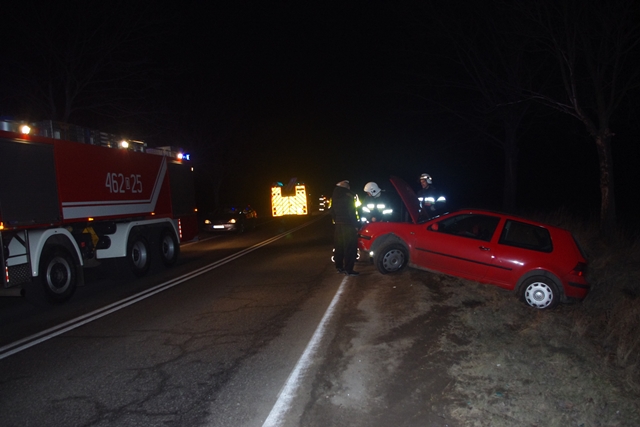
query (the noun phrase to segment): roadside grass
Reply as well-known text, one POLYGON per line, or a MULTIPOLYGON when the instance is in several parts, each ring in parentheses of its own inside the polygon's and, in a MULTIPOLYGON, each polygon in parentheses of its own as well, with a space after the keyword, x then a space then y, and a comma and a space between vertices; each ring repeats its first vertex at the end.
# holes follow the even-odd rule
POLYGON ((541 221, 570 230, 586 254, 589 264, 587 277, 591 286, 590 292, 583 302, 570 307, 569 311, 572 315, 574 332, 589 340, 600 350, 604 365, 624 371, 625 385, 636 392, 640 390, 640 236, 621 229, 612 237, 605 239, 600 235, 597 221, 580 220, 563 209, 553 213, 539 216, 541 221))

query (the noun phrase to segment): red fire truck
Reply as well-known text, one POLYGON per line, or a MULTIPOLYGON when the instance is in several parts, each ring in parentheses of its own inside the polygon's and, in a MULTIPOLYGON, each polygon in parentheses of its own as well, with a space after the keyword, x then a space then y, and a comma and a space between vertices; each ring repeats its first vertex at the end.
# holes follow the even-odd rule
POLYGON ((4 269, 0 295, 22 295, 24 283, 36 280, 43 285, 47 298, 54 302, 64 302, 72 296, 77 286, 84 283, 83 269, 107 258, 125 258, 134 274, 142 277, 149 269, 153 251, 157 251, 163 263, 169 267, 177 261, 181 242, 193 240, 197 235, 197 222, 192 168, 183 159, 173 155, 170 151, 155 150, 162 155, 147 153, 139 142, 123 148, 109 135, 48 121, 28 134, 19 132, 16 123, 0 121, 0 264, 4 269))

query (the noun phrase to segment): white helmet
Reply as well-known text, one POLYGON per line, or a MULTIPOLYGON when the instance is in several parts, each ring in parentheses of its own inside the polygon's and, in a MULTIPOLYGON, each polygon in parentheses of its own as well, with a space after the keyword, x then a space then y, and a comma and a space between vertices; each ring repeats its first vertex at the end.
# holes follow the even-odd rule
POLYGON ((419 179, 420 180, 426 180, 427 184, 432 184, 432 177, 428 174, 426 173, 422 173, 419 179))
POLYGON ((371 194, 371 196, 376 197, 380 194, 381 190, 377 184, 378 183, 373 182, 369 182, 365 185, 364 190, 365 192, 371 194))

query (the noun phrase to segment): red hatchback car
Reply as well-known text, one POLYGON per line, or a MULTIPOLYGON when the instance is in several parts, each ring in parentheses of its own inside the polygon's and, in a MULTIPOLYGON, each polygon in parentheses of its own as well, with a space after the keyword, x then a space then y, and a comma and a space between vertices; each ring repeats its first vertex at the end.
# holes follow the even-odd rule
POLYGON ((392 177, 391 181, 407 208, 412 222, 375 222, 364 225, 359 232, 359 249, 370 256, 379 271, 384 274, 400 271, 407 265, 417 268, 434 271, 514 290, 519 297, 530 306, 541 309, 552 308, 560 302, 584 299, 590 287, 585 277, 587 261, 571 233, 567 230, 507 214, 484 210, 466 209, 449 213, 427 220, 420 220, 418 199, 412 189, 400 178, 392 177))

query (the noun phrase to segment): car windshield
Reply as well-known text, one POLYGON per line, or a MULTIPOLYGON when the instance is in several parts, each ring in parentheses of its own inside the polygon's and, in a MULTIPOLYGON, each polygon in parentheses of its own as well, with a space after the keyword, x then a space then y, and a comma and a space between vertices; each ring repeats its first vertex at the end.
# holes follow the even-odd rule
POLYGON ((214 210, 209 213, 210 216, 223 217, 227 217, 232 216, 239 215, 243 214, 241 209, 229 208, 231 207, 227 208, 218 208, 214 210))

